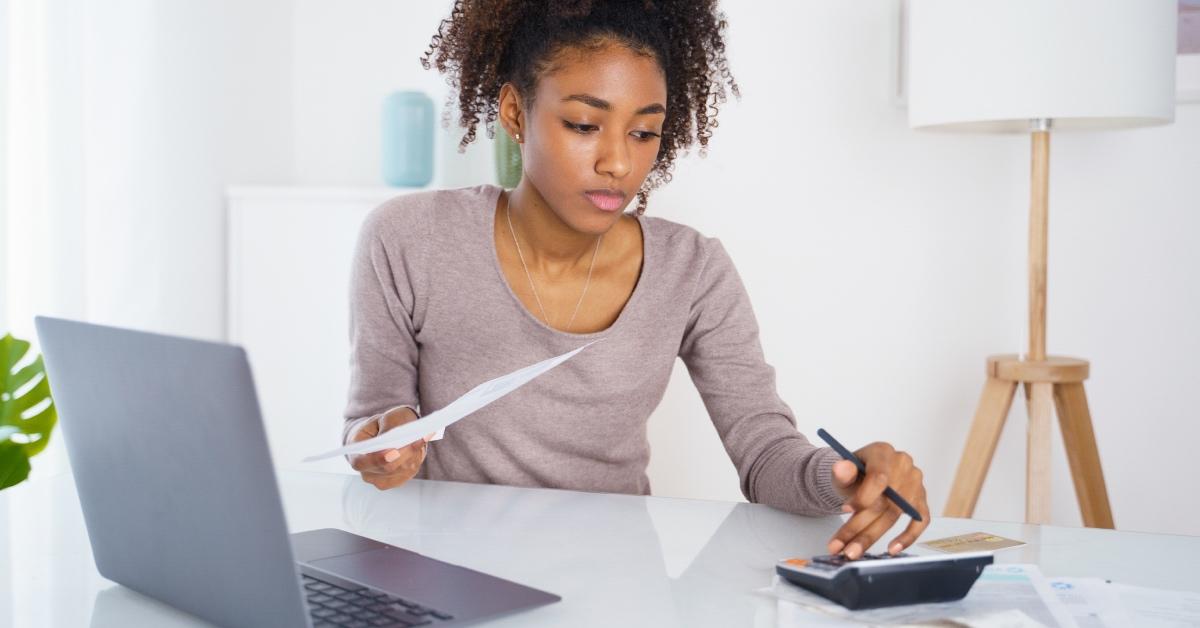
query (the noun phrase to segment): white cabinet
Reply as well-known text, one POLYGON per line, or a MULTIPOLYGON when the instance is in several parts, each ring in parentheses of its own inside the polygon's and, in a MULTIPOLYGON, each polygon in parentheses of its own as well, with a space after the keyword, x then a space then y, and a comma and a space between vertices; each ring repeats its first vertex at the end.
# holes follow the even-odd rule
POLYGON ((238 187, 227 190, 228 230, 227 339, 246 348, 250 358, 274 462, 278 468, 351 472, 342 458, 301 464, 303 457, 339 446, 348 382, 348 328, 350 264, 360 224, 369 211, 389 199, 415 190, 399 188, 294 188, 238 187))

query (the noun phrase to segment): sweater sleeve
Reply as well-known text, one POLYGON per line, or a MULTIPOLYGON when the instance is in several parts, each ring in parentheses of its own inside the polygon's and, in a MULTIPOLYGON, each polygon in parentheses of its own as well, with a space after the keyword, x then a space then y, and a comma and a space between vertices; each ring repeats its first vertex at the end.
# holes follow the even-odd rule
POLYGON ((350 380, 347 405, 344 412, 343 441, 361 420, 400 406, 410 407, 419 415, 418 376, 419 350, 414 322, 415 294, 412 278, 416 275, 413 265, 421 253, 416 244, 421 239, 407 237, 390 226, 401 207, 385 204, 368 215, 361 228, 352 263, 350 286, 349 338, 350 342, 350 380))
POLYGON ((818 515, 837 513, 843 501, 833 486, 831 467, 840 458, 829 448, 817 448, 798 432, 792 411, 777 394, 774 368, 766 363, 760 343, 758 325, 747 293, 727 252, 717 239, 704 239, 707 254, 700 269, 679 354, 685 364, 727 452, 738 471, 742 492, 750 502, 766 504, 792 513, 818 515))

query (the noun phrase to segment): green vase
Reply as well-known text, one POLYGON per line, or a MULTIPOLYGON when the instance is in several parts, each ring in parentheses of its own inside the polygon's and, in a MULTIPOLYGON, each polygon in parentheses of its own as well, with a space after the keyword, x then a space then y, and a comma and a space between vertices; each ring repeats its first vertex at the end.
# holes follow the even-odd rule
POLYGON ((494 149, 497 184, 504 188, 511 189, 516 187, 520 181, 522 174, 522 162, 519 147, 506 132, 500 129, 494 141, 494 149))

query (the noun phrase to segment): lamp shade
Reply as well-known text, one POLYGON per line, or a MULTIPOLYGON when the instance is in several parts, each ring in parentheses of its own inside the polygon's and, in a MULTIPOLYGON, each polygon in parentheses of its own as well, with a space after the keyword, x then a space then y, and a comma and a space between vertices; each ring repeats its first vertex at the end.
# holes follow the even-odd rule
POLYGON ((968 131, 1028 133, 1032 119, 1051 119, 1054 130, 1128 127, 1172 123, 1175 103, 1176 0, 908 0, 908 110, 910 127, 968 131))

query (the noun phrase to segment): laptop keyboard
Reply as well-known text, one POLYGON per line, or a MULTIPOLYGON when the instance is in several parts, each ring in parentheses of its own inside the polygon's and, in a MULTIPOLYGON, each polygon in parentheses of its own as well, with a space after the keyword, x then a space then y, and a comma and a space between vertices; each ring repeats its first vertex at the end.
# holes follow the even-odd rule
POLYGON ((303 574, 303 582, 310 614, 314 628, 401 628, 430 625, 453 619, 449 614, 414 603, 395 596, 365 588, 350 589, 303 574))

